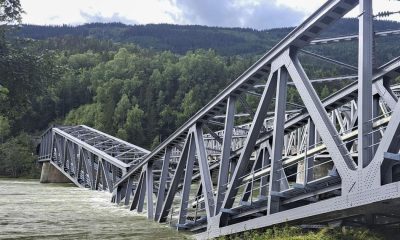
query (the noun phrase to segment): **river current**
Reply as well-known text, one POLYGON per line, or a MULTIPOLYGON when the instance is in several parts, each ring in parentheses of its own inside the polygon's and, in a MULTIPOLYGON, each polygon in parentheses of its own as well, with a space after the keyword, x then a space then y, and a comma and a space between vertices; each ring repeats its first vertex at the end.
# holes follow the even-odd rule
POLYGON ((0 179, 0 239, 69 239, 153 239, 185 239, 187 236, 181 234, 165 225, 161 225, 147 220, 145 216, 139 215, 129 211, 123 207, 118 207, 110 202, 111 193, 93 191, 78 188, 68 184, 41 184, 36 180, 8 180, 0 179))

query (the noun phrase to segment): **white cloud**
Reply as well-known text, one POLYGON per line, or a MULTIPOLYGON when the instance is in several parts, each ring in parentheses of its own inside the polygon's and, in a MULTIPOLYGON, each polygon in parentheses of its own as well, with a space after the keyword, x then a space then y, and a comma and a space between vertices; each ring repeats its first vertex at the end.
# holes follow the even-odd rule
POLYGON ((292 26, 298 24, 304 16, 304 13, 295 9, 288 8, 287 6, 277 4, 276 0, 261 1, 249 0, 217 0, 174 0, 171 2, 181 10, 179 19, 183 23, 206 25, 213 26, 236 27, 247 27, 259 29, 273 28, 276 27, 292 26))
POLYGON ((27 14, 23 18, 23 23, 42 24, 79 24, 89 22, 88 16, 100 16, 106 19, 113 19, 113 16, 117 16, 121 19, 125 19, 131 21, 145 24, 148 23, 174 23, 174 20, 169 13, 174 13, 178 11, 168 0, 98 0, 21 0, 22 6, 27 14))
MULTIPOLYGON (((49 25, 54 24, 80 24, 88 22, 101 21, 105 22, 110 21, 121 21, 125 23, 138 23, 142 24, 155 23, 198 24, 261 28, 283 26, 291 26, 299 23, 324 3, 327 0, 21 0, 22 6, 27 13, 23 18, 24 23, 41 24, 45 24, 49 25)), ((400 11, 400 1, 391 0, 374 0, 375 13, 386 10, 400 11)), ((359 11, 357 7, 347 16, 356 17, 359 11)), ((400 21, 400 13, 388 19, 400 21)))

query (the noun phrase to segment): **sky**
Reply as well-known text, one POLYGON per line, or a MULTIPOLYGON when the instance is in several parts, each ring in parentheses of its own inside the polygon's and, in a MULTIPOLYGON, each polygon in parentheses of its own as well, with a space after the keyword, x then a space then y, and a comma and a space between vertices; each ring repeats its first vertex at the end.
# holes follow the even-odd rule
MULTIPOLYGON (((138 24, 161 23, 199 25, 230 27, 247 27, 257 29, 266 29, 270 28, 296 26, 328 0, 20 0, 25 13, 23 17, 23 23, 43 25, 59 25, 63 24, 76 25, 93 22, 121 22, 127 24, 138 24)), ((387 10, 394 11, 400 11, 400 1, 392 0, 374 0, 374 13, 387 10)), ((347 15, 355 18, 359 11, 357 8, 347 15)), ((386 19, 400 21, 400 13, 386 19)))

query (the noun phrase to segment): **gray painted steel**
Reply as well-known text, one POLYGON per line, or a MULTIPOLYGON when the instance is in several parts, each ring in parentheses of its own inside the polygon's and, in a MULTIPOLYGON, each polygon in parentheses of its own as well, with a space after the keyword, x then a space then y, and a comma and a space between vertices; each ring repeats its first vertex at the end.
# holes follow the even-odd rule
POLYGON ((43 135, 40 151, 40 161, 52 161, 66 174, 93 189, 107 189, 113 192, 113 202, 131 206, 129 210, 146 211, 148 218, 183 230, 195 232, 197 238, 203 239, 290 222, 294 224, 304 223, 321 225, 347 218, 356 218, 358 223, 378 224, 380 218, 370 216, 383 216, 390 213, 400 216, 398 209, 400 202, 400 140, 400 104, 397 97, 400 93, 400 86, 392 86, 391 82, 400 75, 400 56, 379 67, 373 68, 373 38, 399 34, 400 30, 372 33, 372 0, 343 0, 329 0, 321 7, 169 137, 151 152, 83 126, 52 128, 43 135), (341 42, 359 40, 359 63, 357 67, 305 50, 306 46, 341 42), (310 80, 299 59, 299 54, 306 54, 314 58, 358 73, 358 75, 333 77, 316 81, 310 80), (316 39, 321 33, 359 4, 360 9, 360 31, 358 35, 325 39, 316 39), (314 88, 313 82, 355 80, 325 99, 320 99, 314 88), (294 104, 287 101, 286 96, 289 88, 297 92, 303 102, 294 104), (255 110, 245 100, 247 95, 258 97, 258 105, 255 110), (235 114, 236 106, 240 104, 246 113, 235 114), (252 120, 246 124, 236 124, 244 118, 252 120), (389 206, 391 212, 386 212, 382 205, 389 206), (263 89, 262 94, 256 90, 263 89))
POLYGON ((135 166, 140 163, 149 151, 86 126, 82 125, 78 126, 60 126, 49 128, 41 137, 41 142, 39 150, 39 162, 49 162, 53 165, 79 187, 86 187, 92 189, 104 190, 112 192, 116 183, 130 168, 135 166))

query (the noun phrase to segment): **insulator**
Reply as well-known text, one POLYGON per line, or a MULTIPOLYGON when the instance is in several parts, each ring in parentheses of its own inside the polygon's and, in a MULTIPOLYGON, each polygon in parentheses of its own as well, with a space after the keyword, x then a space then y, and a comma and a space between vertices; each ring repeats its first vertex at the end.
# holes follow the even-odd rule
POLYGON ((384 12, 380 12, 376 15, 379 17, 385 17, 390 16, 391 13, 388 11, 382 11, 384 12))
POLYGON ((389 17, 391 15, 398 13, 400 13, 400 11, 393 12, 387 11, 382 11, 384 12, 380 12, 374 17, 389 17))

